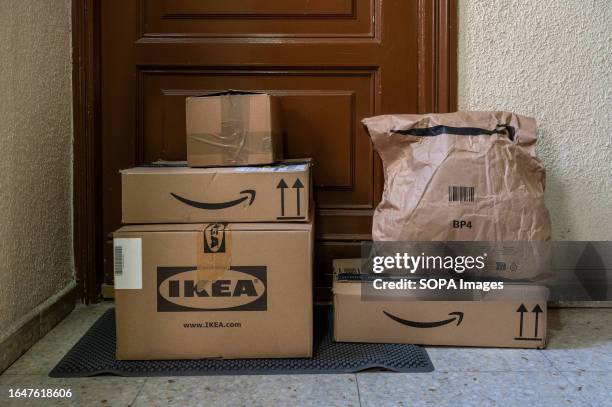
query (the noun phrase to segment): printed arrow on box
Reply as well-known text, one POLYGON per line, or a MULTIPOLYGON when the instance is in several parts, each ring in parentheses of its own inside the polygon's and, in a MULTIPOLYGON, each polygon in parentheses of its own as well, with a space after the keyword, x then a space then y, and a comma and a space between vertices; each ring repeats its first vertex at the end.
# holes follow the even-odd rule
POLYGON ((297 178, 292 187, 292 188, 296 189, 297 209, 297 216, 301 216, 300 199, 300 191, 304 186, 300 180, 301 179, 297 178))
POLYGON ((539 314, 543 312, 543 311, 539 304, 538 304, 533 308, 532 313, 535 313, 535 320, 534 337, 538 338, 538 330, 539 318, 539 314))
POLYGON ((281 179, 277 186, 278 189, 280 189, 281 196, 281 216, 285 216, 285 205, 284 192, 287 187, 288 189, 288 186, 284 180, 285 179, 281 179))
POLYGON ((524 304, 521 304, 519 308, 518 308, 516 312, 520 312, 520 320, 519 337, 522 337, 523 335, 523 329, 524 317, 524 313, 527 312, 527 309, 524 304))

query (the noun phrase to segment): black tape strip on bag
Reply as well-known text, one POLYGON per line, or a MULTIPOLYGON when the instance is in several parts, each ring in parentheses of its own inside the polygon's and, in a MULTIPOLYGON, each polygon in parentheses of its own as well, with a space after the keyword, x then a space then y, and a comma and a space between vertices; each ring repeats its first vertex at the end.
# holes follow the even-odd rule
POLYGON ((423 137, 431 137, 443 134, 448 134, 466 136, 474 136, 485 135, 502 134, 506 133, 511 141, 514 141, 516 131, 515 127, 507 125, 497 125, 494 130, 472 127, 457 127, 441 125, 424 128, 403 129, 391 130, 392 133, 423 137))
POLYGON ((238 90, 228 89, 230 90, 216 92, 199 94, 194 96, 201 97, 221 96, 228 95, 252 95, 263 94, 262 92, 248 91, 238 90))

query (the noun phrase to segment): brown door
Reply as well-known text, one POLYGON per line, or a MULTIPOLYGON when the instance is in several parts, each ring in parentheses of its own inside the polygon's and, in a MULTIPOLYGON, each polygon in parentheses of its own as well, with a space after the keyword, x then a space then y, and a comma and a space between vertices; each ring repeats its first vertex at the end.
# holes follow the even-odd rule
MULTIPOLYGON (((382 187, 381 165, 360 122, 363 117, 386 113, 446 110, 452 107, 452 52, 454 5, 451 1, 367 0, 236 0, 213 1, 183 0, 111 0, 98 2, 100 50, 100 91, 102 224, 97 233, 101 239, 121 224, 120 169, 159 159, 185 160, 184 100, 186 96, 225 89, 258 90, 281 96, 286 127, 285 148, 288 157, 314 157, 317 233, 315 283, 321 296, 329 292, 331 258, 359 256, 359 241, 370 238, 372 211, 378 202, 382 187)), ((105 281, 112 282, 110 245, 104 245, 105 281)))

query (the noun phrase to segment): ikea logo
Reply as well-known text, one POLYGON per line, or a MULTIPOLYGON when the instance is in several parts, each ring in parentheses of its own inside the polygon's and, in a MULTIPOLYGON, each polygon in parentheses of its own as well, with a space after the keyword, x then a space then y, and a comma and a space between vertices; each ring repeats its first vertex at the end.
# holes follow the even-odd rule
POLYGON ((157 308, 158 312, 213 311, 259 311, 267 309, 266 266, 233 266, 217 279, 213 281, 203 281, 198 284, 197 267, 158 267, 157 308))

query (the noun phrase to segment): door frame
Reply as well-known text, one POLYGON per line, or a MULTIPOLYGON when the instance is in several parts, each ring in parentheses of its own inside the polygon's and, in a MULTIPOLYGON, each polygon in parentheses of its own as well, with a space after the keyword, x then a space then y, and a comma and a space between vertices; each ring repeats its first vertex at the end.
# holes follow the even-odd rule
POLYGON ((81 301, 88 304, 98 302, 103 266, 103 255, 104 241, 98 234, 102 230, 101 183, 100 94, 100 0, 72 0, 72 52, 73 64, 72 68, 73 112, 73 243, 74 263, 78 293, 81 301))
MULTIPOLYGON (((99 301, 101 284, 104 280, 103 265, 103 254, 106 237, 99 234, 102 229, 101 141, 100 82, 101 61, 100 36, 100 0, 72 0, 73 88, 73 241, 74 263, 79 296, 82 302, 93 303, 99 301)), ((418 32, 418 112, 451 112, 457 110, 457 0, 416 0, 418 4, 419 21, 418 32)))

